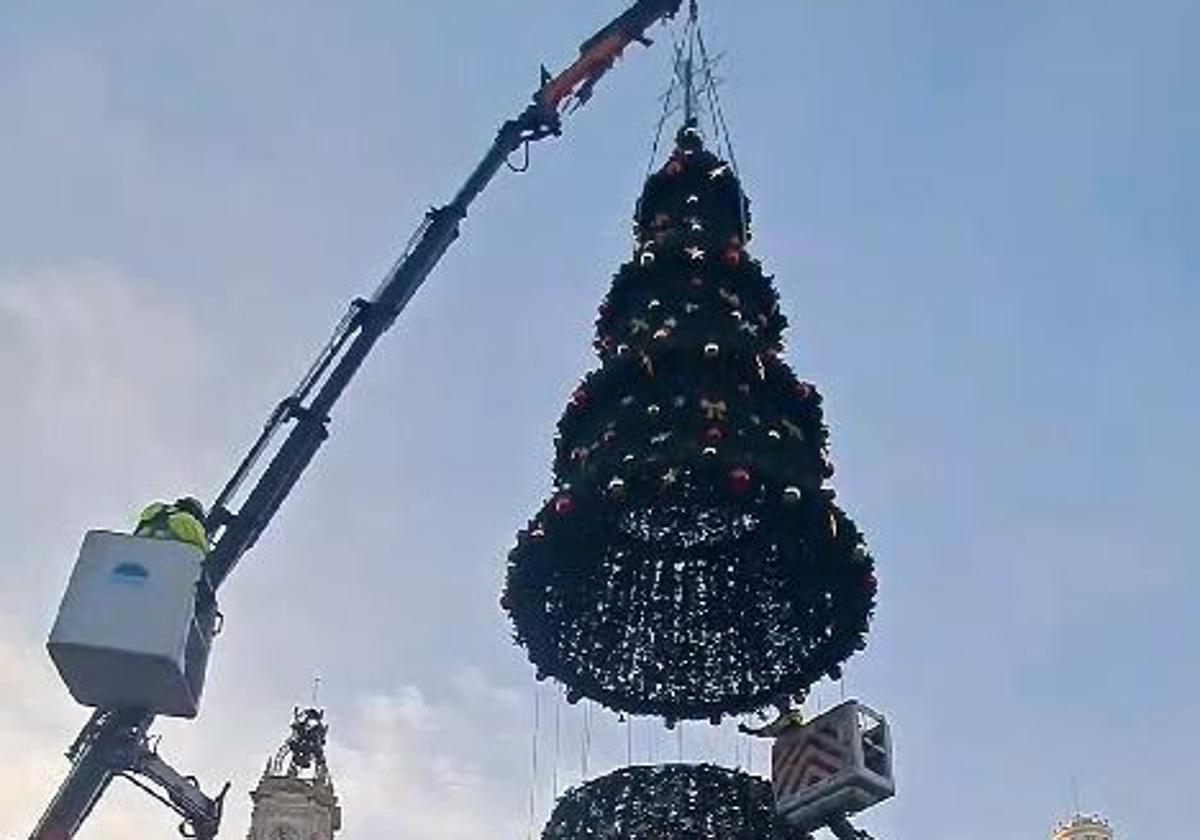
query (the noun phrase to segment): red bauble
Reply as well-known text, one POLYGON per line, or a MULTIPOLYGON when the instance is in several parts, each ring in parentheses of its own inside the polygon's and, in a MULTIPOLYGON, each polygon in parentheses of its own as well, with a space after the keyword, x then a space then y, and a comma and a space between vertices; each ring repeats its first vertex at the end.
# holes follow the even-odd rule
POLYGON ((876 576, 872 573, 868 573, 864 579, 864 589, 868 594, 872 596, 876 594, 878 590, 878 582, 876 576))
POLYGON ((705 430, 703 437, 705 441, 709 443, 716 443, 720 441, 723 435, 721 429, 717 427, 710 427, 705 430))
POLYGON ((582 407, 587 403, 588 395, 586 391, 582 387, 575 390, 571 398, 571 403, 577 407, 582 407))
POLYGON ((739 265, 741 260, 741 250, 737 248, 729 248, 724 255, 724 260, 726 264, 735 267, 739 265))
POLYGON ((665 167, 665 171, 670 175, 677 175, 682 173, 684 166, 677 160, 671 159, 665 167))
POLYGON ((569 496, 565 495, 561 495, 554 500, 554 508, 556 513, 564 515, 573 512, 575 505, 574 500, 569 496))
POLYGON ((740 495, 750 490, 752 485, 752 478, 749 470, 738 466, 730 471, 729 476, 730 489, 736 494, 740 495))

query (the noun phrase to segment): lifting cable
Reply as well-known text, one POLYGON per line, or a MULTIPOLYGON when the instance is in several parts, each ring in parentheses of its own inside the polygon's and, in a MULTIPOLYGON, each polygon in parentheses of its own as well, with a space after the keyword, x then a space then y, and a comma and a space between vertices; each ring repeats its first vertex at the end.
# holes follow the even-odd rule
POLYGON ((651 175, 656 162, 663 134, 667 121, 676 109, 673 105, 676 91, 680 83, 680 74, 679 70, 683 57, 683 44, 672 29, 671 33, 674 68, 668 88, 660 98, 663 103, 663 108, 657 123, 650 155, 645 174, 647 178, 651 175))
POLYGON ((581 776, 583 781, 587 781, 589 777, 589 768, 591 745, 591 701, 586 699, 581 708, 583 722, 581 736, 581 776))
POLYGON ((554 714, 554 749, 552 769, 552 801, 557 800, 559 791, 559 775, 558 777, 561 738, 561 721, 562 695, 556 691, 554 714))
POLYGON ((627 766, 633 764, 633 740, 632 717, 628 715, 624 715, 624 720, 626 724, 626 732, 627 766))
POLYGON ((528 803, 529 819, 527 833, 527 840, 532 840, 536 816, 537 800, 536 792, 538 780, 538 745, 540 730, 540 700, 539 685, 535 682, 534 689, 534 721, 531 745, 531 772, 528 803))
MULTIPOLYGON (((698 0, 691 0, 688 19, 684 25, 681 38, 671 31, 674 64, 670 83, 662 96, 663 106, 656 128, 646 175, 650 175, 657 159, 667 120, 682 107, 685 113, 685 120, 699 121, 697 114, 700 109, 697 94, 703 98, 711 128, 717 154, 727 159, 736 178, 741 182, 741 175, 730 131, 718 90, 718 81, 713 70, 721 56, 710 55, 699 20, 698 0), (682 104, 676 100, 682 95, 682 104)), ((744 201, 739 203, 743 242, 749 239, 749 228, 744 201)))

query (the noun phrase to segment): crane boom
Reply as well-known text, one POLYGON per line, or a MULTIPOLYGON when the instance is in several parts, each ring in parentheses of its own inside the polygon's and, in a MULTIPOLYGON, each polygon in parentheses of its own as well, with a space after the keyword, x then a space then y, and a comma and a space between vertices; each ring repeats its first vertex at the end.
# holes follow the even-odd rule
MULTIPOLYGON (((197 601, 197 619, 211 635, 219 620, 216 593, 246 551, 253 546, 326 439, 332 409, 377 341, 390 327, 460 233, 460 224, 474 200, 488 185, 510 155, 528 143, 561 133, 560 115, 567 107, 586 104, 599 80, 633 42, 650 44, 645 32, 657 22, 676 15, 683 0, 640 0, 581 46, 579 58, 555 77, 546 77, 530 104, 519 116, 504 123, 487 153, 468 177, 449 204, 431 210, 372 297, 353 301, 332 337, 294 391, 277 406, 254 444, 214 503, 207 525, 215 540, 205 561, 202 585, 197 601), (288 433, 235 512, 233 501, 270 448, 277 434, 290 425, 288 433)), ((33 832, 30 840, 68 840, 75 835, 114 777, 139 772, 131 756, 144 755, 146 734, 155 716, 138 710, 102 709, 94 713, 68 752, 72 767, 33 832)), ((215 836, 220 800, 212 801, 213 813, 189 822, 193 835, 202 840, 215 836)), ((173 793, 192 802, 209 802, 193 787, 173 793)))

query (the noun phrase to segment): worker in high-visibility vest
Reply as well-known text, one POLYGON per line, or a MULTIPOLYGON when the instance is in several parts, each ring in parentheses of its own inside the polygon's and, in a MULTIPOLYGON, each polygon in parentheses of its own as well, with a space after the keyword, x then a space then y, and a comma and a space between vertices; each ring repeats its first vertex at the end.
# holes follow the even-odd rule
POLYGON ((134 532, 135 536, 177 541, 196 546, 206 554, 209 549, 208 537, 203 522, 206 515, 203 506, 196 498, 184 497, 171 504, 159 501, 149 505, 141 512, 134 532))
POLYGON ((802 711, 794 705, 792 697, 781 697, 776 700, 774 704, 778 713, 776 719, 760 727, 754 728, 740 723, 738 729, 742 733, 759 737, 776 738, 791 728, 805 725, 802 711))

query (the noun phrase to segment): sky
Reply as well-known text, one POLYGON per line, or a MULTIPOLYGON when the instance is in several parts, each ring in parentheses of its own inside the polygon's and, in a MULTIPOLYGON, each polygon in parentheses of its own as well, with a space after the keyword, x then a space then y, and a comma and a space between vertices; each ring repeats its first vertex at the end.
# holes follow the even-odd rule
MULTIPOLYGON (((788 361, 825 393, 839 498, 865 531, 880 568, 880 602, 868 649, 850 662, 843 684, 818 687, 811 711, 852 695, 887 713, 894 729, 899 795, 861 819, 879 840, 1026 840, 1077 807, 1106 813, 1123 839, 1188 840, 1200 703, 1200 572, 1189 522, 1197 507, 1200 214, 1199 7, 1183 0, 954 2, 950 0, 744 0, 701 5, 745 186, 755 205, 754 253, 775 276, 790 321, 788 361)), ((145 501, 192 491, 211 501, 274 405, 296 382, 350 299, 372 290, 428 207, 448 200, 507 117, 523 107, 542 63, 559 68, 620 3, 228 2, 29 4, 0 0, 0 756, 0 837, 25 837, 67 767, 61 755, 87 714, 65 694, 43 645, 83 531, 127 527, 145 501)), ((347 840, 479 840, 537 835, 556 792, 627 760, 710 760, 766 772, 765 747, 697 722, 676 733, 565 703, 551 685, 538 688, 497 603, 506 549, 549 489, 553 427, 577 380, 592 367, 591 322, 613 272, 631 254, 630 215, 648 164, 670 51, 633 49, 559 138, 536 147, 528 174, 503 174, 475 207, 454 247, 336 408, 330 441, 221 596, 228 624, 215 649, 201 718, 160 723, 163 753, 213 790, 233 781, 223 837, 245 836, 251 788, 319 674, 347 840)), ((80 835, 85 840, 167 836, 174 819, 136 790, 117 783, 80 835)))

